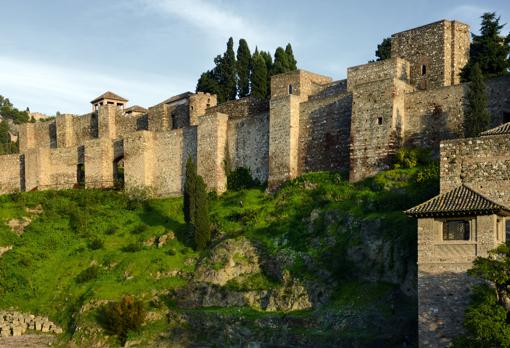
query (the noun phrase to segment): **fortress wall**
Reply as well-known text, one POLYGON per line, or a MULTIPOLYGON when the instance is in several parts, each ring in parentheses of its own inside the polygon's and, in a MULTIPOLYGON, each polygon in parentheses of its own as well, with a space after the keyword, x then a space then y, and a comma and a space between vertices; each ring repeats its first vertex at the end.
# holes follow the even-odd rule
POLYGON ((510 143, 508 140, 508 135, 495 135, 493 136, 484 136, 476 138, 471 138, 450 140, 441 142, 440 153, 440 164, 441 192, 446 192, 464 183, 470 184, 476 189, 482 192, 504 204, 510 205, 510 143))
POLYGON ((268 180, 269 131, 269 112, 264 112, 244 118, 230 118, 230 113, 229 115, 227 143, 228 147, 228 155, 233 169, 240 167, 244 167, 250 169, 252 176, 263 182, 268 180))
POLYGON ((153 187, 153 176, 155 161, 153 149, 154 148, 153 133, 148 131, 140 131, 129 134, 124 140, 124 160, 125 182, 125 187, 127 190, 131 190, 140 188, 153 187))
MULTIPOLYGON (((153 166, 152 185, 155 190, 157 195, 166 196, 177 196, 182 194, 185 177, 186 162, 189 156, 196 161, 197 131, 197 127, 187 127, 166 132, 156 132, 152 133, 153 141, 153 166)), ((130 173, 126 171, 126 174, 130 175, 130 173)))
POLYGON ((169 119, 170 115, 168 111, 168 105, 163 103, 150 107, 149 106, 148 115, 148 131, 162 131, 169 130, 169 119))
POLYGON ((216 113, 200 117, 197 133, 197 173, 202 176, 209 190, 221 193, 226 190, 227 182, 226 174, 224 168, 224 163, 226 154, 227 146, 228 115, 220 113, 216 113))
MULTIPOLYGON (((38 187, 39 190, 52 189, 69 189, 74 187, 77 183, 77 165, 79 161, 78 147, 70 147, 66 148, 49 149, 48 153, 49 157, 46 163, 47 164, 40 169, 46 171, 46 182, 38 187)), ((29 166, 26 170, 33 170, 29 166)))
POLYGON ((0 194, 3 194, 21 191, 22 187, 21 180, 21 159, 19 154, 13 154, 9 155, 4 155, 0 156, 0 194))
POLYGON ((50 121, 46 122, 27 123, 19 125, 19 129, 20 139, 19 144, 21 153, 29 149, 39 147, 56 147, 57 141, 56 121, 50 121))
POLYGON ((508 92, 510 89, 510 76, 500 77, 491 79, 486 81, 487 90, 488 98, 489 105, 488 106, 490 111, 492 115, 492 126, 495 127, 503 123, 510 122, 510 93, 508 92))
POLYGON ((449 139, 463 136, 464 102, 464 97, 466 92, 465 85, 457 85, 426 91, 419 91, 405 95, 405 123, 404 127, 405 141, 405 145, 431 148, 437 152, 440 140, 445 139, 449 139))
POLYGON ((84 162, 85 166, 85 184, 86 188, 102 188, 113 187, 114 183, 113 175, 114 147, 111 139, 105 138, 98 139, 90 140, 85 142, 84 162))
POLYGON ((260 100, 256 98, 252 97, 247 97, 236 100, 228 101, 208 109, 207 112, 209 114, 217 112, 229 115, 229 120, 243 118, 251 117, 258 114, 266 112, 269 110, 269 104, 267 100, 260 100))
POLYGON ((43 189, 50 186, 51 183, 48 176, 51 174, 51 167, 49 163, 50 155, 50 148, 44 148, 40 147, 38 148, 30 149, 25 152, 25 181, 26 191, 31 191, 37 189, 43 189))
POLYGON ((396 79, 408 82, 410 74, 410 63, 403 59, 394 57, 392 58, 348 68, 347 88, 350 92, 354 88, 368 83, 372 83, 384 80, 389 80, 396 79))
POLYGON ((275 188, 286 180, 294 178, 298 175, 299 124, 300 106, 301 100, 299 96, 291 95, 277 98, 272 98, 270 102, 269 135, 269 175, 268 184, 271 189, 275 188))
POLYGON ((98 120, 97 113, 90 113, 85 115, 77 116, 73 117, 74 139, 74 146, 82 145, 88 140, 94 139, 98 137, 98 120))
POLYGON ((140 118, 144 116, 138 114, 134 115, 127 115, 123 113, 117 113, 115 119, 115 124, 117 132, 117 137, 122 137, 128 134, 139 130, 140 124, 140 118))
POLYGON ((198 92, 189 97, 189 122, 191 126, 195 126, 199 124, 198 117, 206 113, 208 109, 217 105, 217 96, 214 94, 198 92))
POLYGON ((277 75, 271 77, 271 98, 277 98, 284 97, 289 95, 289 85, 292 85, 292 94, 295 95, 305 97, 319 93, 326 88, 333 80, 329 77, 302 70, 293 71, 277 75))
POLYGON ((311 98, 300 105, 299 126, 299 152, 298 168, 299 173, 324 170, 341 171, 348 171, 349 167, 349 150, 350 130, 352 107, 352 94, 344 92, 321 98, 311 98))

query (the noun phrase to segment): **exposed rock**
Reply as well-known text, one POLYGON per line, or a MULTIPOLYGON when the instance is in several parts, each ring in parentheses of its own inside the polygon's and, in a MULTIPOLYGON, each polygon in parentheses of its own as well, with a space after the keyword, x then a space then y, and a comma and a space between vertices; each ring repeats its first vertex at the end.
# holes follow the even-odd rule
POLYGON ((7 245, 9 246, 0 247, 0 257, 4 254, 10 250, 12 250, 13 246, 11 245, 7 245))
POLYGON ((64 331, 58 326, 45 317, 31 315, 13 311, 11 312, 0 311, 0 337, 19 336, 23 335, 28 330, 33 330, 45 333, 50 333, 59 334, 64 331))
POLYGON ((157 240, 157 247, 160 248, 165 245, 168 241, 172 240, 176 237, 175 236, 174 232, 170 231, 167 232, 167 233, 160 236, 157 240))
POLYGON ((7 224, 11 229, 14 232, 19 235, 23 234, 25 228, 31 223, 31 219, 27 217, 23 217, 19 219, 12 219, 7 222, 7 224))
POLYGON ((203 282, 221 285, 225 285, 230 280, 242 275, 259 273, 260 269, 259 258, 257 250, 253 244, 245 237, 238 237, 240 238, 226 240, 220 243, 211 250, 209 256, 200 260, 195 271, 194 280, 198 282, 203 282))

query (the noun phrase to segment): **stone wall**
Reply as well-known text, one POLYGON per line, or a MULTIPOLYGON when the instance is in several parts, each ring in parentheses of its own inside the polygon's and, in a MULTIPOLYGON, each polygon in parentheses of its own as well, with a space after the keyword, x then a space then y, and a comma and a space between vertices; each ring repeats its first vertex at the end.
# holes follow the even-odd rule
POLYGON ((486 194, 504 204, 510 205, 510 142, 507 135, 502 135, 484 136, 476 138, 457 139, 441 142, 440 160, 441 192, 446 192, 464 183, 470 184, 476 189, 486 194))
POLYGON ((266 100, 260 100, 254 97, 246 97, 237 100, 229 101, 208 109, 207 112, 209 114, 217 112, 225 114, 229 116, 229 119, 237 119, 242 118, 251 117, 258 114, 268 112, 269 110, 269 102, 266 100))
POLYGON ((302 173, 325 170, 338 171, 348 171, 349 167, 349 154, 350 132, 352 105, 352 94, 345 91, 342 93, 338 93, 319 98, 310 98, 305 102, 300 105, 299 126, 298 173, 302 173))
POLYGON ((14 192, 18 192, 22 190, 21 177, 22 165, 23 165, 21 156, 18 154, 13 154, 11 155, 4 155, 0 156, 0 194, 2 194, 14 192))
POLYGON ((329 77, 313 73, 303 70, 296 70, 293 71, 277 75, 271 77, 271 99, 283 97, 287 96, 291 94, 304 97, 318 93, 327 87, 333 80, 329 77))
POLYGON ((227 141, 228 151, 226 155, 230 161, 232 168, 243 167, 249 169, 253 177, 258 179, 262 182, 267 182, 269 174, 268 170, 269 136, 269 112, 263 112, 249 117, 241 118, 230 118, 230 113, 229 115, 227 141))
POLYGON ((63 331, 61 327, 52 322, 46 317, 37 316, 29 314, 25 314, 18 312, 10 312, 0 311, 0 337, 19 336, 23 335, 29 330, 45 333, 61 334, 63 331))

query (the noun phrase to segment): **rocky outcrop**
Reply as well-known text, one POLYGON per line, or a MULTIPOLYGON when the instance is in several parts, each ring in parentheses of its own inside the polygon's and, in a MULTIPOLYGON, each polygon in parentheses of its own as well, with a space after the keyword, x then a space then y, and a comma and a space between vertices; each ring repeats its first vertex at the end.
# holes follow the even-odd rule
POLYGON ((13 232, 19 235, 21 235, 24 233, 24 229, 31 223, 31 219, 27 217, 21 217, 23 218, 16 219, 12 219, 7 222, 7 224, 13 232))
POLYGON ((7 252, 11 250, 12 250, 13 246, 11 245, 7 245, 9 246, 0 246, 0 257, 7 252))
POLYGON ((45 333, 50 333, 59 334, 63 332, 62 328, 51 322, 48 318, 29 314, 25 314, 13 311, 15 312, 0 312, 0 337, 16 336, 20 336, 24 334, 29 330, 37 331, 45 333))
POLYGON ((220 243, 210 251, 210 255, 199 261, 195 270, 194 281, 198 282, 202 282, 220 285, 224 285, 230 280, 242 275, 260 273, 260 262, 258 252, 255 246, 245 237, 238 237, 240 238, 226 240, 220 243))

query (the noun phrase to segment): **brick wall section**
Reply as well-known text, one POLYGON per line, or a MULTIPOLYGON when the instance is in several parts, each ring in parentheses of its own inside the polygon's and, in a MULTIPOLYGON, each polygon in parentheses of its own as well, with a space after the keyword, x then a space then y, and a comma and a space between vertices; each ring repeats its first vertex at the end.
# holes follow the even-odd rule
POLYGON ((446 192, 464 183, 470 184, 476 189, 488 195, 492 198, 506 205, 510 205, 510 142, 507 135, 496 135, 476 138, 457 139, 441 142, 440 159, 441 192, 446 192))
POLYGON ((20 162, 20 154, 13 154, 11 155, 4 155, 0 156, 0 194, 3 194, 13 192, 17 192, 21 191, 20 162))
POLYGON ((314 171, 326 170, 339 171, 348 171, 349 167, 349 150, 350 130, 352 106, 352 94, 345 91, 342 93, 338 93, 319 98, 310 98, 305 102, 300 105, 299 128, 298 173, 304 173, 314 171))

